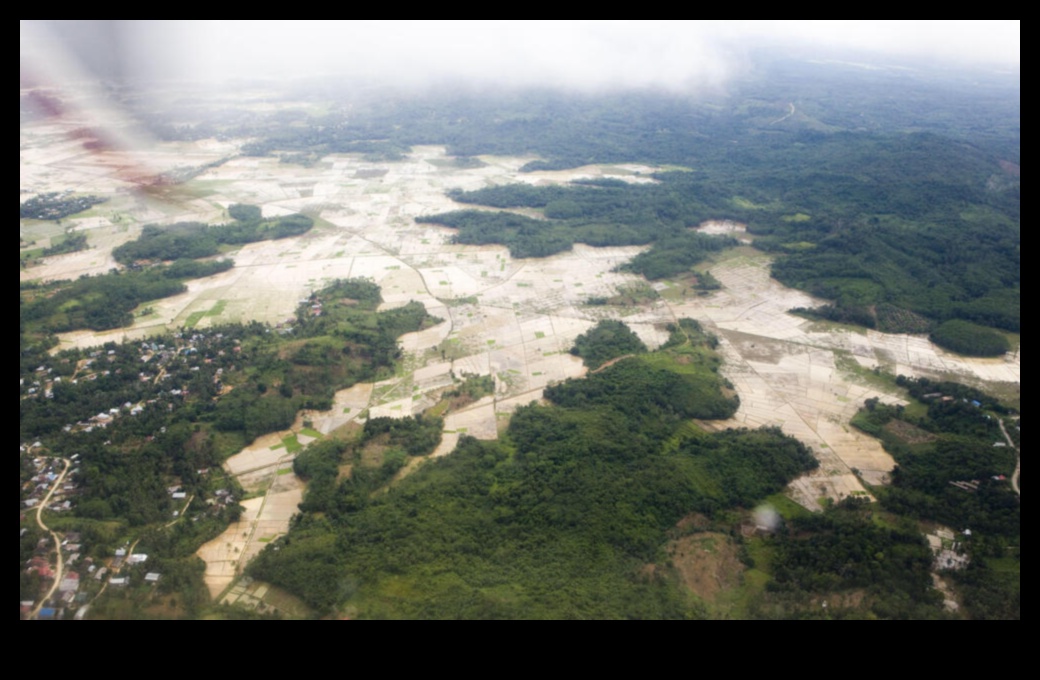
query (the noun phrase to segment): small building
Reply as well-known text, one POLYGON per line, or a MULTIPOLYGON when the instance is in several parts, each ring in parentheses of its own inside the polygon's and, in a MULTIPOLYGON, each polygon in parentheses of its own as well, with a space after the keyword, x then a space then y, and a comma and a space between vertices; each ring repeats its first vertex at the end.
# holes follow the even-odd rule
POLYGON ((66 593, 75 593, 79 588, 79 574, 75 572, 71 572, 64 577, 60 583, 58 588, 59 592, 66 593))

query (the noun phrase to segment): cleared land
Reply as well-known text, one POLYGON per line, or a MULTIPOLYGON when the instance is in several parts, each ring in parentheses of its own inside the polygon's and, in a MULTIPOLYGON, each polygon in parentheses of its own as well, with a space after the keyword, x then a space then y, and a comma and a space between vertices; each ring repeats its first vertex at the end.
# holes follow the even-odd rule
MULTIPOLYGON (((584 305, 589 296, 612 296, 641 278, 612 270, 642 250, 638 247, 594 248, 577 244, 572 251, 537 260, 513 260, 504 247, 453 245, 451 229, 415 224, 412 218, 456 208, 444 192, 512 182, 561 183, 575 178, 606 177, 645 182, 654 168, 636 165, 587 167, 558 172, 518 173, 529 158, 483 157, 483 167, 459 170, 444 162, 442 147, 418 147, 404 162, 372 163, 352 155, 330 155, 306 169, 270 158, 238 157, 208 169, 163 197, 123 193, 128 186, 109 155, 74 152, 54 126, 26 125, 22 132, 22 188, 37 192, 83 186, 112 200, 67 222, 88 231, 92 249, 50 259, 21 273, 22 280, 63 278, 110 269, 110 248, 136 236, 145 223, 221 219, 230 203, 260 203, 266 216, 302 212, 316 217, 316 228, 302 237, 246 245, 230 254, 237 266, 223 274, 189 282, 186 294, 143 305, 152 309, 132 327, 104 333, 78 332, 61 336, 62 346, 86 346, 144 336, 193 321, 199 329, 219 322, 256 319, 276 324, 290 318, 301 298, 335 278, 368 276, 381 286, 387 309, 416 299, 444 323, 401 338, 406 358, 395 378, 340 391, 331 411, 302 415, 324 434, 369 415, 406 416, 436 404, 439 392, 465 373, 494 376, 495 394, 446 417, 445 439, 433 455, 448 454, 461 434, 496 438, 501 416, 541 396, 545 385, 585 373, 581 361, 567 353, 575 338, 604 317, 621 318, 652 348, 666 340, 664 326, 680 317, 697 318, 719 336, 726 363, 723 370, 741 397, 741 408, 730 422, 704 424, 709 428, 775 425, 809 445, 821 462, 820 470, 791 484, 793 498, 816 509, 820 499, 866 493, 853 468, 869 483, 883 482, 894 463, 876 441, 851 428, 848 421, 866 397, 899 402, 873 370, 912 376, 951 376, 967 382, 1020 383, 1021 351, 1006 359, 966 359, 938 349, 923 336, 891 335, 815 323, 786 313, 792 307, 812 307, 822 302, 769 278, 770 257, 744 245, 725 254, 709 268, 724 288, 704 296, 667 296, 630 307, 584 305)), ((227 461, 227 466, 253 489, 268 488, 263 496, 249 500, 241 523, 202 549, 211 589, 224 590, 244 559, 285 528, 302 491, 294 476, 276 474, 290 465, 293 455, 264 439, 227 461)), ((233 145, 203 142, 159 146, 150 162, 155 167, 183 166, 186 153, 197 167, 231 155, 233 145)), ((22 237, 50 238, 53 225, 23 220, 22 237)), ((719 221, 699 226, 705 232, 741 234, 743 225, 719 221)), ((665 292, 672 283, 660 282, 654 287, 665 292)))

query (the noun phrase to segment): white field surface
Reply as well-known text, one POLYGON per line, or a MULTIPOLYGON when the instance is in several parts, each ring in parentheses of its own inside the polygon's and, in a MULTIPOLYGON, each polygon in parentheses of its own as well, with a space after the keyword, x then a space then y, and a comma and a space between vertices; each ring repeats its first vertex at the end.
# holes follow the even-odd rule
MULTIPOLYGON (((664 325, 684 316, 695 318, 720 337, 726 373, 740 395, 742 406, 730 421, 704 423, 706 428, 776 426, 810 446, 822 464, 818 471, 791 484, 791 495, 809 508, 819 508, 818 499, 866 493, 851 468, 873 483, 884 479, 894 463, 876 441, 850 428, 849 420, 864 399, 875 396, 897 403, 900 396, 880 393, 868 374, 874 367, 911 376, 950 376, 973 382, 1020 383, 1020 351, 1011 359, 972 359, 950 355, 920 336, 890 335, 820 325, 786 313, 789 308, 822 303, 801 292, 786 288, 768 276, 769 257, 747 246, 734 249, 709 266, 724 288, 708 296, 658 300, 639 309, 586 308, 581 302, 591 295, 608 295, 639 277, 611 270, 642 250, 638 247, 596 248, 577 244, 572 251, 544 259, 513 260, 505 247, 452 245, 453 230, 415 223, 413 217, 460 208, 444 195, 449 188, 470 189, 511 182, 558 183, 581 177, 615 177, 628 181, 648 181, 653 168, 638 165, 585 167, 567 171, 520 174, 517 170, 531 158, 485 157, 486 167, 464 170, 431 164, 445 155, 442 147, 419 147, 402 163, 369 163, 350 155, 330 155, 311 168, 282 164, 273 158, 236 158, 203 173, 180 189, 182 196, 173 201, 127 193, 116 178, 94 185, 84 179, 84 162, 54 130, 22 133, 23 190, 60 190, 75 172, 77 190, 113 194, 113 200, 71 220, 90 233, 93 250, 53 259, 22 274, 22 278, 67 278, 71 273, 106 271, 112 246, 134 237, 147 221, 218 220, 230 203, 259 203, 267 215, 304 211, 321 217, 313 231, 300 237, 248 245, 230 254, 237 266, 229 272, 188 283, 188 293, 145 305, 154 311, 130 328, 103 333, 81 332, 62 335, 60 348, 150 335, 224 302, 219 316, 202 316, 198 328, 217 322, 256 320, 275 323, 291 318, 300 299, 336 277, 369 277, 382 287, 385 309, 418 300, 443 323, 400 339, 406 357, 398 377, 373 385, 357 385, 338 394, 332 411, 303 415, 325 434, 363 414, 405 417, 436 403, 439 392, 465 373, 495 376, 496 394, 447 417, 445 438, 434 455, 448 455, 461 433, 495 439, 500 422, 518 406, 540 399, 547 383, 585 374, 580 361, 567 353, 575 338, 604 317, 618 314, 652 348, 666 340, 664 325), (387 171, 379 177, 362 178, 371 170, 387 171)), ((199 551, 210 565, 207 578, 223 579, 242 566, 241 554, 256 554, 261 540, 286 529, 290 510, 271 520, 267 495, 255 510, 258 514, 199 551)), ((226 466, 255 487, 258 474, 280 488, 294 476, 275 474, 292 460, 285 452, 256 444, 229 460, 226 466)), ((197 163, 222 157, 228 149, 203 143, 165 147, 156 158, 168 165, 181 153, 194 154, 197 163)), ((742 235, 743 225, 719 221, 699 226, 704 232, 742 235)), ((44 238, 53 225, 23 223, 23 233, 37 229, 44 238)))

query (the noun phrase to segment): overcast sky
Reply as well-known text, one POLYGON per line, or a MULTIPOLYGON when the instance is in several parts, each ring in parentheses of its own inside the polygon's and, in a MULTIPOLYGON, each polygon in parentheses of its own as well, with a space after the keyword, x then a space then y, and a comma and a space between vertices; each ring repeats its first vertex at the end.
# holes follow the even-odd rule
POLYGON ((37 68, 41 58, 51 59, 61 48, 89 72, 136 77, 158 76, 208 80, 275 75, 358 75, 401 84, 417 84, 447 78, 489 83, 544 84, 591 88, 651 85, 680 89, 721 83, 745 67, 749 47, 798 47, 800 55, 833 55, 834 48, 850 48, 888 60, 928 59, 956 66, 971 65, 1000 69, 1020 68, 1020 21, 828 21, 508 22, 216 21, 209 22, 141 21, 22 22, 22 70, 37 68))

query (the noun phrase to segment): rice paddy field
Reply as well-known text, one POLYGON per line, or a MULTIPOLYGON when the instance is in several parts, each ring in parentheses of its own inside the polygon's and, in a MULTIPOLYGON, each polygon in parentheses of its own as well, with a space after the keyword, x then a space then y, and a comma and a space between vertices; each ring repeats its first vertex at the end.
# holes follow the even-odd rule
MULTIPOLYGON (((728 421, 702 423, 705 428, 776 426, 809 445, 822 464, 817 471, 792 483, 788 495, 812 510, 824 499, 868 494, 861 482, 883 483, 895 463, 877 441, 853 429, 848 422, 867 397, 894 403, 902 401, 887 375, 938 376, 1002 387, 1020 385, 1020 351, 1001 359, 966 358, 941 350, 923 336, 887 334, 810 321, 787 312, 793 307, 812 307, 822 302, 769 278, 770 257, 745 244, 721 254, 709 269, 723 288, 705 295, 668 295, 680 282, 657 283, 658 298, 626 306, 587 306, 589 296, 612 296, 643 279, 614 269, 641 251, 640 247, 595 248, 581 245, 550 258, 516 260, 501 246, 456 246, 451 229, 416 224, 413 218, 458 208, 444 192, 513 182, 564 183, 576 178, 609 177, 646 183, 653 168, 638 165, 592 166, 557 172, 518 173, 525 157, 482 157, 483 166, 466 170, 447 163, 443 147, 416 147, 404 161, 373 163, 354 155, 329 155, 307 168, 276 159, 238 156, 236 143, 210 140, 157 145, 145 158, 112 151, 86 153, 57 123, 23 125, 20 156, 23 199, 36 193, 72 189, 110 199, 61 223, 22 220, 21 239, 42 246, 67 227, 88 234, 89 250, 44 259, 20 272, 21 281, 66 279, 113 269, 112 248, 137 236, 144 224, 225 220, 229 204, 260 204, 265 216, 303 212, 315 218, 316 226, 304 236, 250 244, 226 253, 236 265, 222 274, 189 282, 187 293, 143 305, 132 327, 101 333, 82 331, 62 335, 60 347, 82 347, 144 337, 170 328, 254 320, 275 324, 290 318, 302 298, 336 278, 369 277, 381 287, 385 309, 419 300, 442 323, 401 338, 405 357, 394 378, 340 391, 330 412, 302 413, 292 431, 262 438, 225 463, 252 493, 240 522, 198 552, 207 563, 207 582, 215 596, 231 587, 245 562, 273 538, 285 532, 304 488, 288 470, 296 450, 312 440, 370 416, 405 417, 435 405, 441 392, 466 374, 494 376, 495 392, 446 416, 444 438, 432 456, 448 455, 462 433, 492 440, 515 407, 540 399, 545 385, 584 374, 582 362, 568 352, 575 338, 603 318, 621 318, 652 348, 668 338, 664 326, 681 317, 694 317, 720 338, 725 374, 741 398, 741 409, 728 421), (127 178, 127 165, 165 171, 206 166, 187 182, 158 191, 143 191, 127 178)), ((731 233, 745 241, 741 224, 711 221, 698 227, 709 233, 731 233)))

